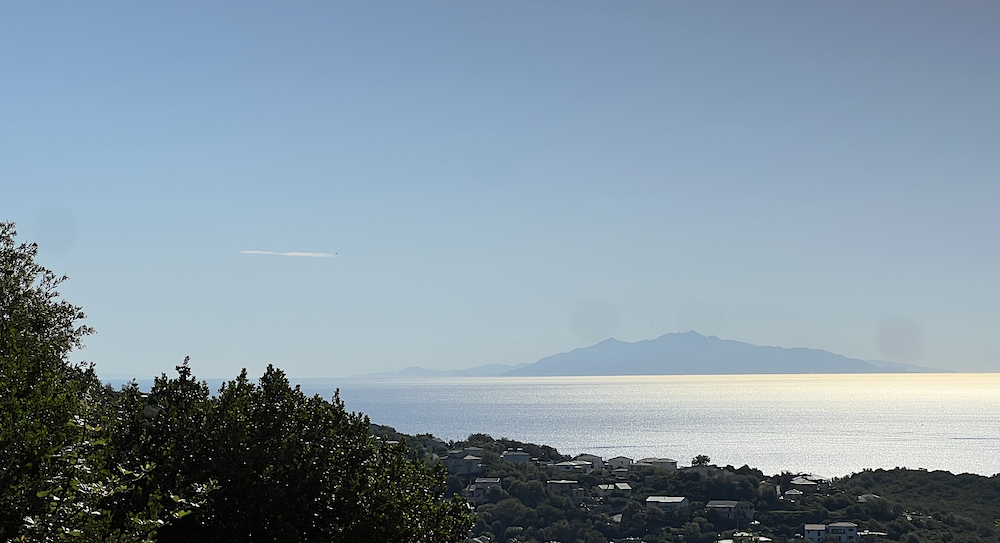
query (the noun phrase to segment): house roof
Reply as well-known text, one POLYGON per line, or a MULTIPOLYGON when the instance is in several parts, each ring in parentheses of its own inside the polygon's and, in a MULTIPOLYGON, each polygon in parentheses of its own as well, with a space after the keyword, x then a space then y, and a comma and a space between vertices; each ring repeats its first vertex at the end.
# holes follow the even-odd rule
POLYGON ((726 507, 735 508, 738 503, 736 500, 710 500, 706 505, 706 507, 726 507))
POLYGON ((608 461, 613 460, 627 460, 630 462, 634 459, 622 456, 618 456, 613 458, 612 458, 608 461))
POLYGON ((858 524, 851 522, 846 522, 842 521, 840 522, 836 522, 829 525, 831 527, 852 527, 856 528, 858 524))
POLYGON ((548 483, 546 484, 577 484, 577 481, 571 480, 550 480, 546 482, 548 483))
POLYGON ((651 496, 646 499, 646 502, 661 503, 665 503, 678 504, 683 502, 687 500, 686 497, 662 496, 651 496))
POLYGON ((826 524, 804 524, 804 530, 809 531, 826 531, 826 524))
POLYGON ((476 478, 475 483, 500 483, 501 479, 499 478, 476 478))
POLYGON ((509 456, 529 456, 530 458, 530 454, 524 451, 520 450, 517 451, 509 450, 501 453, 500 457, 509 456))

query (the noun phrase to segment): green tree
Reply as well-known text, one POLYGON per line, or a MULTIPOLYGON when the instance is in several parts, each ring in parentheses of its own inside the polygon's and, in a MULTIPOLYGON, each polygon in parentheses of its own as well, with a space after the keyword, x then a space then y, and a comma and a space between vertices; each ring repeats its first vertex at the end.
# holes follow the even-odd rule
POLYGON ((212 396, 204 382, 196 381, 186 363, 178 367, 178 378, 160 377, 149 394, 143 394, 134 383, 117 392, 100 384, 91 366, 70 364, 68 356, 92 330, 76 323, 85 316, 79 308, 59 299, 56 287, 64 280, 36 263, 37 245, 15 243, 16 232, 12 223, 0 223, 0 541, 93 541, 135 543, 142 541, 372 541, 446 543, 465 538, 473 522, 466 502, 460 498, 446 499, 444 467, 409 460, 406 444, 390 445, 370 434, 368 418, 347 411, 337 395, 329 402, 291 387, 281 371, 270 367, 258 383, 251 383, 244 373, 212 396))
POLYGON ((122 441, 135 444, 133 450, 122 449, 119 454, 146 458, 155 465, 139 499, 185 491, 210 481, 219 488, 208 494, 205 507, 160 529, 158 540, 163 542, 290 541, 385 541, 443 543, 463 539, 473 524, 466 501, 456 498, 445 500, 445 472, 440 465, 433 467, 408 458, 406 444, 388 445, 370 433, 368 418, 347 411, 337 395, 329 402, 318 396, 307 397, 298 387, 291 387, 281 371, 270 366, 257 384, 248 380, 245 370, 238 378, 223 385, 217 396, 210 395, 206 385, 194 379, 187 362, 178 368, 178 378, 158 377, 147 398, 132 397, 134 418, 122 430, 122 441))
POLYGON ((58 276, 35 262, 38 249, 36 244, 17 244, 15 224, 4 222, 0 224, 0 540, 10 539, 20 532, 25 518, 44 512, 49 500, 37 494, 45 491, 49 482, 64 466, 52 456, 73 442, 77 434, 73 416, 80 412, 83 393, 96 379, 91 368, 69 364, 68 355, 93 330, 76 322, 85 317, 80 308, 60 299, 56 288, 67 278, 58 276))
POLYGON ((66 280, 35 262, 38 245, 16 242, 16 229, 12 223, 0 223, 0 540, 55 541, 68 540, 134 542, 150 540, 165 521, 184 514, 199 503, 197 495, 210 489, 204 485, 196 490, 193 501, 179 496, 167 507, 127 499, 137 481, 145 478, 148 467, 136 458, 121 464, 109 463, 112 447, 107 423, 116 420, 117 394, 99 381, 91 365, 69 363, 70 351, 82 346, 82 339, 94 330, 77 322, 85 317, 80 308, 58 298, 57 286, 66 280))

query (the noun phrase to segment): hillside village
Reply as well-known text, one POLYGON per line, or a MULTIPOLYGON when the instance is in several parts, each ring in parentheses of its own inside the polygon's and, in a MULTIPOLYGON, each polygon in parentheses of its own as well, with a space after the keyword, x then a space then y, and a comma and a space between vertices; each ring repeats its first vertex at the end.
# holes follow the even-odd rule
MULTIPOLYGON (((880 494, 880 478, 919 477, 940 474, 909 470, 896 473, 880 470, 832 480, 808 474, 785 473, 769 476, 749 467, 715 466, 703 455, 683 465, 673 458, 605 458, 590 453, 568 458, 552 448, 476 434, 461 442, 447 442, 432 436, 415 436, 411 448, 427 462, 440 462, 448 471, 448 490, 468 499, 478 519, 469 543, 581 542, 586 543, 628 542, 741 543, 757 542, 798 543, 885 541, 925 542, 998 541, 991 521, 1000 514, 995 504, 978 519, 957 511, 909 508, 880 494)), ((972 476, 980 483, 998 486, 996 479, 972 476)), ((401 437, 387 431, 387 437, 401 437)))

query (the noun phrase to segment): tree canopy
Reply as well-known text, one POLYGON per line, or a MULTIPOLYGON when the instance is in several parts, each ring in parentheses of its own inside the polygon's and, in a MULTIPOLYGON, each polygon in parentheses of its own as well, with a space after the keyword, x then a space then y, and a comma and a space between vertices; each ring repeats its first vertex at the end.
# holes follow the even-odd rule
POLYGON ((65 279, 36 263, 37 245, 17 242, 13 223, 0 223, 0 490, 0 541, 153 541, 170 542, 371 541, 444 543, 462 540, 473 526, 469 507, 461 497, 446 498, 445 469, 412 459, 406 444, 390 444, 372 434, 367 416, 350 412, 336 394, 331 400, 305 394, 272 365, 256 383, 244 371, 214 394, 193 376, 188 360, 177 367, 177 377, 160 376, 147 394, 135 382, 117 391, 101 384, 91 366, 69 363, 69 353, 93 330, 79 323, 85 316, 80 308, 60 299, 56 287, 65 279))

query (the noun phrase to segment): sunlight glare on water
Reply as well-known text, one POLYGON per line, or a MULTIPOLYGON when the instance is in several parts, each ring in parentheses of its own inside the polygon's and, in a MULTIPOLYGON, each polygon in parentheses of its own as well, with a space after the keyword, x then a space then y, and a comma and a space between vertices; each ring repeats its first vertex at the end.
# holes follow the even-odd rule
POLYGON ((911 467, 991 475, 1000 471, 1000 374, 815 374, 806 375, 746 375, 492 378, 399 381, 318 379, 301 381, 304 391, 329 397, 337 386, 349 410, 365 412, 376 423, 388 425, 408 434, 431 433, 447 440, 458 440, 476 432, 554 446, 566 454, 590 452, 606 458, 622 455, 634 458, 663 455, 686 463, 697 454, 708 454, 718 465, 750 465, 771 474, 786 470, 839 476, 869 468, 911 467))

